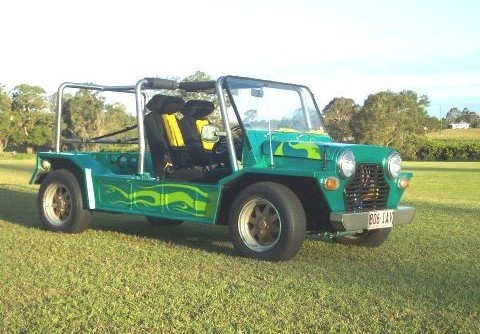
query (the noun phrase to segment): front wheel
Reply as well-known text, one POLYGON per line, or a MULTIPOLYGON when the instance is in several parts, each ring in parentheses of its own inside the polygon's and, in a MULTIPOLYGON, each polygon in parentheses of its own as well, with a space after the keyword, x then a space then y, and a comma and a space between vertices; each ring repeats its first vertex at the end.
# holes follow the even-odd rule
POLYGON ((264 260, 275 261, 281 261, 288 260, 294 257, 304 242, 306 230, 306 221, 304 209, 295 193, 287 187, 281 184, 270 182, 260 182, 249 186, 239 194, 233 203, 229 218, 229 232, 236 250, 241 255, 264 260))
POLYGON ((384 243, 390 234, 391 228, 382 228, 384 229, 367 230, 361 233, 355 235, 349 236, 338 237, 334 240, 338 243, 349 245, 353 245, 367 247, 377 247, 384 243))
POLYGON ((37 199, 37 208, 41 224, 45 229, 56 232, 77 233, 84 231, 89 226, 90 222, 91 212, 83 208, 83 198, 81 190, 76 177, 69 171, 65 169, 61 169, 50 172, 43 181, 40 187, 37 199))

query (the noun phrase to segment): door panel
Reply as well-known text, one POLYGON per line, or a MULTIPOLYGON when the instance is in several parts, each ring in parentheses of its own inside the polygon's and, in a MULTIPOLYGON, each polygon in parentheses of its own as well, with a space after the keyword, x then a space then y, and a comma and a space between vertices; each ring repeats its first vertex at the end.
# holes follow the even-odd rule
POLYGON ((95 196, 98 208, 113 211, 154 216, 163 218, 213 223, 215 222, 220 190, 218 185, 203 184, 170 180, 165 181, 134 179, 116 175, 110 176, 100 176, 94 177, 95 191, 95 196))

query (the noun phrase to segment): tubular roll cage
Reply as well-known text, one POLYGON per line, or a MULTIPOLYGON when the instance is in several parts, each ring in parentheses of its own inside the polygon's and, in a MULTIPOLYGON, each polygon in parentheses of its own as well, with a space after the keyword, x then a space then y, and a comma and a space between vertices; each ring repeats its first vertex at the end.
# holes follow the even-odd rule
POLYGON ((225 129, 229 156, 230 162, 232 167, 232 171, 238 171, 237 160, 232 132, 230 128, 225 97, 223 89, 225 77, 220 77, 216 81, 200 82, 184 82, 178 83, 177 81, 157 78, 145 78, 138 81, 135 85, 125 86, 108 86, 67 82, 61 84, 58 89, 57 94, 56 122, 55 141, 55 153, 61 153, 61 142, 69 142, 67 139, 62 141, 61 134, 62 113, 63 105, 63 93, 66 88, 83 89, 112 92, 129 93, 135 94, 139 149, 138 156, 138 167, 137 171, 140 176, 144 174, 146 143, 145 145, 144 113, 146 97, 144 90, 170 90, 183 89, 187 91, 198 91, 215 89, 219 102, 223 123, 225 129))

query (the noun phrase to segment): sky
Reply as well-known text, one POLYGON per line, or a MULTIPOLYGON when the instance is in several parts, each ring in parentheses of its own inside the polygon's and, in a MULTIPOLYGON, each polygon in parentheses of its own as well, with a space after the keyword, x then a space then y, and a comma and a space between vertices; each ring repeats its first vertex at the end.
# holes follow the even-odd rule
POLYGON ((92 82, 104 85, 130 85, 144 77, 185 77, 200 69, 215 78, 228 74, 303 84, 311 88, 321 109, 334 97, 352 98, 361 105, 369 94, 387 90, 413 90, 420 95, 427 95, 431 102, 429 114, 443 117, 451 107, 466 108, 480 113, 480 0, 435 1, 317 0, 274 1, 248 0, 125 1, 121 0, 41 0, 3 0, 0 13, 0 84, 9 90, 21 83, 41 86, 49 93, 53 93, 61 82, 92 82))

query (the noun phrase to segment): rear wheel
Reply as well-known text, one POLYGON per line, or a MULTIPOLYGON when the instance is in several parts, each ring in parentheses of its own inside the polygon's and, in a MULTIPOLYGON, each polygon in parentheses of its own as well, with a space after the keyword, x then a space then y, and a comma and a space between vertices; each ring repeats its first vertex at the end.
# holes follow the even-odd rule
POLYGON ((237 252, 243 256, 272 261, 281 261, 290 259, 295 256, 302 245, 305 238, 306 224, 305 212, 297 196, 286 186, 270 182, 261 182, 249 186, 238 195, 233 204, 229 219, 229 232, 237 252))
POLYGON ((41 224, 45 229, 56 232, 77 233, 84 231, 89 226, 91 215, 90 211, 83 208, 83 198, 81 190, 76 178, 70 171, 63 169, 50 172, 45 178, 40 187, 37 199, 37 208, 41 224))
POLYGON ((150 216, 146 216, 147 221, 153 226, 177 226, 183 223, 183 221, 166 219, 159 218, 150 216))
POLYGON ((390 234, 391 228, 383 228, 385 229, 368 230, 370 231, 365 230, 364 232, 355 235, 349 236, 337 237, 335 240, 336 242, 347 245, 352 245, 368 247, 377 247, 384 243, 390 234))

